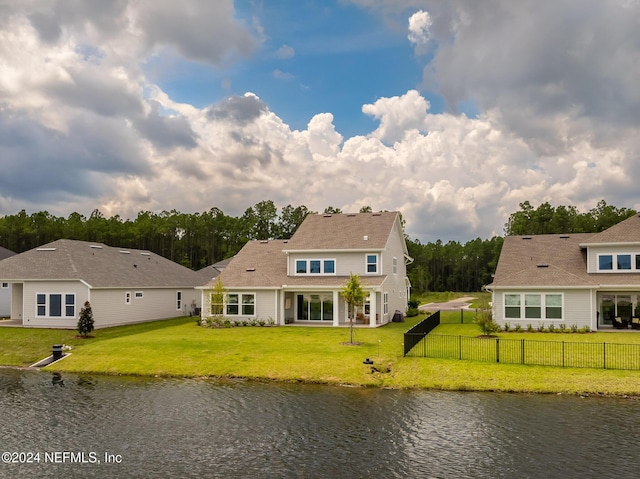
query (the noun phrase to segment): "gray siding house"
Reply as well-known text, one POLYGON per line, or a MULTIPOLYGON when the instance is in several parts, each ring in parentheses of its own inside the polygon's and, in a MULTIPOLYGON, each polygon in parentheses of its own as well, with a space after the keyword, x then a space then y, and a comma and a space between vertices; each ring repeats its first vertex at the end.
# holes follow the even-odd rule
POLYGON ((224 306, 225 316, 231 319, 260 319, 282 325, 291 323, 340 325, 349 323, 346 305, 339 292, 351 274, 358 274, 368 294, 361 316, 361 322, 372 327, 390 322, 396 310, 405 313, 410 292, 410 286, 406 273, 406 264, 412 260, 408 255, 399 213, 395 212, 350 214, 309 214, 290 240, 252 241, 246 244, 219 275, 202 288, 202 317, 207 318, 211 313, 211 290, 219 278, 227 292, 224 306))
POLYGON ((199 274, 167 259, 148 251, 111 247, 104 244, 62 239, 0 261, 0 282, 11 283, 11 319, 21 321, 23 327, 76 328, 80 310, 86 301, 90 301, 97 328, 189 315, 199 306, 201 294, 194 288, 204 282, 199 274))
POLYGON ((593 330, 632 327, 640 330, 640 215, 635 215, 600 233, 553 235, 509 236, 505 238, 493 283, 487 287, 492 291, 494 319, 501 325, 508 323, 512 326, 520 323, 524 329, 529 324, 536 328, 541 322, 547 328, 550 324, 583 327, 593 330))
MULTIPOLYGON (((0 282, 0 318, 5 318, 10 316, 11 304, 11 284, 7 282, 0 282)), ((9 257, 15 255, 15 253, 5 248, 0 247, 0 261, 9 257)))

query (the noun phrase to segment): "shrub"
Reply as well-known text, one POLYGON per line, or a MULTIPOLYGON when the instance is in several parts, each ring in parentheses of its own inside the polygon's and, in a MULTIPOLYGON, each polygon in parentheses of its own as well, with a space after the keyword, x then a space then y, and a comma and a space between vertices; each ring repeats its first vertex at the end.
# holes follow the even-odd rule
POLYGON ((543 332, 545 331, 545 327, 544 323, 540 322, 541 323, 538 323, 537 331, 539 332, 543 332))
POLYGON ((79 321, 78 319, 77 329, 80 335, 87 337, 94 329, 94 320, 91 306, 89 301, 86 301, 83 307, 80 312, 79 321))
POLYGON ((479 326, 484 336, 490 336, 499 331, 500 327, 493 319, 492 309, 487 308, 479 308, 474 319, 474 323, 479 326))
POLYGON ((522 329, 521 323, 520 325, 519 323, 515 325, 515 331, 517 332, 521 332, 523 328, 522 329))
POLYGON ((548 331, 552 333, 555 332, 555 327, 553 323, 551 323, 548 327, 548 331))
POLYGON ((420 303, 421 302, 414 297, 410 297, 412 298, 408 301, 408 308, 411 309, 418 309, 420 303))
POLYGON ((527 323, 527 331, 529 332, 533 332, 534 330, 533 326, 529 323, 528 325, 527 323))
POLYGON ((578 328, 577 324, 574 324, 570 325, 570 328, 571 332, 576 333, 578 332, 578 328))
POLYGON ((420 311, 419 310, 418 308, 409 307, 407 310, 406 315, 408 317, 413 317, 418 316, 420 311))
POLYGON ((509 332, 511 328, 511 325, 507 322, 506 321, 503 327, 503 329, 505 332, 509 332))

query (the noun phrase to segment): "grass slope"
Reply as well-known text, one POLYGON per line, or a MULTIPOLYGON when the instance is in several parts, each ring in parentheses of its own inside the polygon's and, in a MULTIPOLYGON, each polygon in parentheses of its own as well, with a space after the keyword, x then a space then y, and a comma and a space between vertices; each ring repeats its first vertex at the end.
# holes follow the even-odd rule
MULTIPOLYGON (((61 343, 73 346, 72 355, 45 369, 64 372, 187 377, 237 377, 263 380, 296 381, 396 388, 427 388, 453 390, 497 391, 640 396, 640 372, 590 369, 569 369, 406 357, 402 356, 403 333, 424 316, 374 329, 355 329, 355 340, 361 342, 360 346, 343 345, 349 338, 349 330, 345 328, 315 327, 242 327, 223 329, 199 328, 191 317, 98 330, 91 339, 78 339, 74 331, 9 328, 0 328, 0 365, 27 366, 50 354, 52 344, 61 343), (367 358, 373 360, 378 372, 362 362, 367 358)), ((565 340, 605 340, 609 342, 640 342, 640 335, 632 333, 597 333, 593 334, 567 334, 565 340)), ((445 334, 478 335, 478 327, 468 324, 442 324, 434 332, 445 334)), ((561 340, 561 334, 521 333, 525 338, 535 335, 536 339, 561 340)), ((460 322, 460 313, 443 313, 443 321, 460 322)), ((513 333, 506 333, 508 337, 518 337, 513 333)))

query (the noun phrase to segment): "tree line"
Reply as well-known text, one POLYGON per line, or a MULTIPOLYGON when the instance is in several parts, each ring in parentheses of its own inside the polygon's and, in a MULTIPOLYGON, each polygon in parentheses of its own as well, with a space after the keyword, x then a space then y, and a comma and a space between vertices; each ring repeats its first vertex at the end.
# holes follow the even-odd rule
MULTIPOLYGON (((242 216, 232 217, 215 207, 201 213, 183 213, 173 210, 160 212, 142 211, 133 219, 124 219, 117 215, 107 218, 97 209, 88 217, 75 212, 66 217, 58 217, 44 211, 28 215, 23 209, 18 214, 0 217, 0 245, 16 253, 20 253, 62 238, 104 243, 112 246, 148 250, 196 270, 233 256, 250 240, 289 239, 307 215, 314 212, 303 206, 287 205, 279 210, 272 201, 266 200, 246 209, 242 216)), ((419 293, 431 291, 478 291, 492 280, 504 238, 499 236, 488 239, 477 238, 465 243, 439 240, 423 244, 406 236, 408 253, 414 260, 407 268, 413 291, 419 293)), ((520 210, 511 214, 505 226, 505 235, 592 232, 599 232, 636 213, 630 209, 611 206, 602 201, 594 208, 582 214, 573 206, 552 206, 546 202, 535 208, 527 201, 520 204, 520 210)), ((323 213, 340 214, 341 209, 328 206, 323 213)), ((371 206, 363 206, 359 212, 372 212, 371 206)))

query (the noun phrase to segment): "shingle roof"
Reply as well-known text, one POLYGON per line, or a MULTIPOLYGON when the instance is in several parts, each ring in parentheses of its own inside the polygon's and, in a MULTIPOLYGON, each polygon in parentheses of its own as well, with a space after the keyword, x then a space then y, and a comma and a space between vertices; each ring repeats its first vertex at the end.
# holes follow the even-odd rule
POLYGON ((92 243, 81 241, 62 239, 0 261, 0 280, 61 280, 65 279, 82 280, 94 288, 116 287, 145 288, 182 288, 198 286, 204 282, 199 274, 191 270, 152 252, 132 249, 111 247, 100 243, 92 243))
POLYGON ((619 285, 640 284, 640 274, 630 273, 587 273, 586 250, 580 246, 586 243, 590 243, 594 235, 590 233, 581 234, 557 235, 506 236, 496 270, 494 280, 491 287, 504 287, 508 286, 523 287, 592 287, 602 285, 619 285))
POLYGON ((312 214, 308 215, 292 237, 285 249, 290 251, 307 250, 380 250, 384 249, 397 219, 399 214, 395 212, 381 212, 379 213, 338 214, 327 215, 323 214, 312 214))
MULTIPOLYGON (((287 276, 287 256, 284 251, 289 245, 287 240, 255 241, 248 242, 216 279, 209 282, 210 287, 219 279, 226 288, 279 288, 283 286, 303 286, 334 287, 342 285, 348 278, 344 276, 287 276)), ((386 276, 361 277, 362 286, 377 286, 383 283, 386 276)))
POLYGON ((640 215, 636 214, 607 229, 599 233, 593 235, 583 244, 599 244, 622 243, 640 243, 640 215))
POLYGON ((12 251, 3 247, 0 247, 0 260, 10 257, 16 254, 12 251))
POLYGON ((203 284, 205 284, 211 280, 216 278, 224 269, 228 265, 232 258, 227 258, 229 259, 222 260, 214 264, 206 266, 197 271, 203 280, 203 284))

